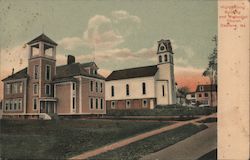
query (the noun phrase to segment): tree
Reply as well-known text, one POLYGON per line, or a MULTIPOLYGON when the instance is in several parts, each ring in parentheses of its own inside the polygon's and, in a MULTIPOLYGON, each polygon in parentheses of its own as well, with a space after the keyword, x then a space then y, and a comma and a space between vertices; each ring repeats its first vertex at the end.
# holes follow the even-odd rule
MULTIPOLYGON (((180 100, 181 101, 182 97, 186 98, 186 95, 189 93, 189 91, 190 91, 189 88, 184 86, 184 87, 178 88, 178 94, 179 94, 180 100)), ((182 103, 180 102, 180 103, 182 103)))
POLYGON ((215 46, 212 53, 210 54, 208 58, 209 62, 208 61, 208 66, 204 72, 203 71, 203 76, 209 77, 210 81, 211 89, 210 93, 211 97, 211 107, 212 105, 213 100, 212 95, 212 90, 213 85, 217 85, 217 36, 215 35, 212 40, 215 44, 215 46))

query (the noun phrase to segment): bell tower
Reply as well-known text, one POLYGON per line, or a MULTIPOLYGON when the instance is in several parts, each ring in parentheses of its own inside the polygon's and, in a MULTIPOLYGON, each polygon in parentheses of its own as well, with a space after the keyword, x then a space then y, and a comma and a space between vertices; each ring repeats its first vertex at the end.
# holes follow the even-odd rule
POLYGON ((173 57, 174 53, 173 53, 171 44, 170 40, 166 40, 162 39, 159 41, 158 42, 157 54, 158 60, 157 64, 158 70, 158 82, 157 91, 159 98, 158 97, 160 106, 161 105, 170 104, 175 104, 176 102, 175 80, 174 77, 174 62, 173 57))
POLYGON ((44 34, 39 35, 39 36, 27 43, 28 44, 29 52, 28 50, 29 55, 28 60, 28 73, 29 77, 28 88, 28 112, 31 112, 40 113, 45 103, 47 104, 48 99, 54 96, 53 89, 53 80, 55 76, 56 72, 56 48, 57 44, 52 40, 44 34))

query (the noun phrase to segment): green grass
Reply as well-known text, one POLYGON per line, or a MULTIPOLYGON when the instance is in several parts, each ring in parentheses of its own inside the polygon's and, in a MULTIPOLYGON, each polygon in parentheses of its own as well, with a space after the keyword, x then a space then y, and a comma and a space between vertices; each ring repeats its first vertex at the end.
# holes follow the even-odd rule
POLYGON ((165 132, 158 135, 153 136, 137 142, 135 142, 123 147, 98 155, 89 159, 94 160, 136 160, 140 158, 144 155, 146 155, 160 150, 176 143, 186 138, 191 136, 196 133, 207 128, 207 126, 203 124, 201 125, 188 124, 178 128, 168 131, 165 132))
POLYGON ((161 122, 146 122, 124 121, 83 120, 68 120, 52 121, 30 120, 1 120, 0 152, 1 158, 5 159, 61 159, 70 157, 102 146, 137 134, 161 127, 171 123, 161 122))
POLYGON ((171 105, 169 106, 159 106, 154 109, 151 110, 147 109, 137 109, 121 110, 111 109, 107 110, 107 115, 110 116, 114 116, 118 117, 123 116, 191 116, 204 115, 208 115, 217 112, 217 108, 215 107, 203 107, 205 108, 197 107, 187 107, 176 105, 171 105))

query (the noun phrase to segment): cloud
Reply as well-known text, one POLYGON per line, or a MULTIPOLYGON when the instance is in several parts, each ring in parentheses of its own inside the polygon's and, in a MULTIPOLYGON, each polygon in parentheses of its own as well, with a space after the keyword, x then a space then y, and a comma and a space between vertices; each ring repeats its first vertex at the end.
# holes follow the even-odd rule
POLYGON ((141 19, 137 16, 135 16, 130 14, 126 11, 122 10, 117 10, 119 11, 114 11, 112 12, 112 16, 113 18, 115 23, 119 23, 119 21, 123 21, 125 20, 132 21, 136 23, 141 23, 141 19))
POLYGON ((60 45, 65 49, 70 50, 72 50, 80 46, 83 46, 84 44, 83 40, 81 38, 77 37, 67 37, 62 39, 57 43, 60 45))
POLYGON ((129 14, 127 11, 121 10, 117 11, 113 11, 111 14, 111 17, 106 16, 102 15, 96 15, 90 18, 88 22, 87 28, 83 31, 83 37, 66 37, 59 41, 59 44, 63 46, 64 49, 73 50, 81 46, 86 46, 94 50, 109 50, 116 47, 121 44, 125 41, 125 37, 130 35, 131 32, 136 28, 134 25, 139 26, 137 25, 141 22, 140 17, 129 14))

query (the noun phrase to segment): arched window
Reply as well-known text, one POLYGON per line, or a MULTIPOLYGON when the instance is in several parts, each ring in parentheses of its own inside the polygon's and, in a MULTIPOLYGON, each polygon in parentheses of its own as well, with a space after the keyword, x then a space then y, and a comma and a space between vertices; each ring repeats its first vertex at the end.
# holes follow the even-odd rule
POLYGON ((160 54, 159 59, 160 64, 162 61, 162 56, 160 54))
POLYGON ((164 59, 166 63, 168 60, 168 56, 166 55, 168 54, 164 55, 164 59))

